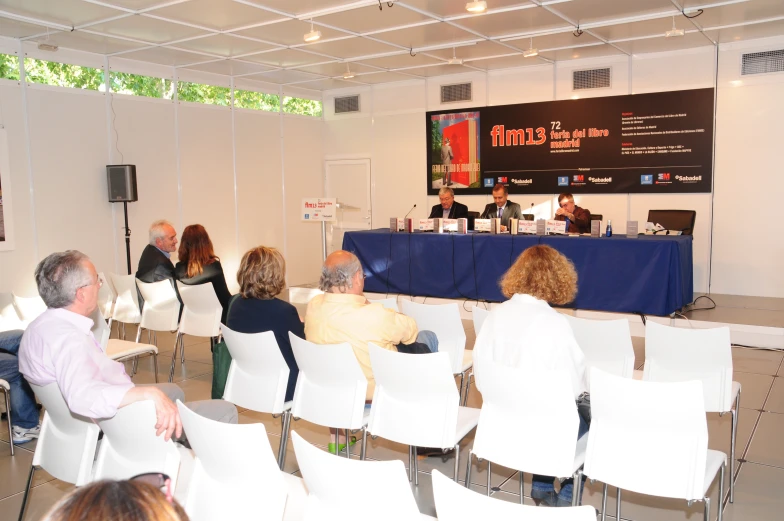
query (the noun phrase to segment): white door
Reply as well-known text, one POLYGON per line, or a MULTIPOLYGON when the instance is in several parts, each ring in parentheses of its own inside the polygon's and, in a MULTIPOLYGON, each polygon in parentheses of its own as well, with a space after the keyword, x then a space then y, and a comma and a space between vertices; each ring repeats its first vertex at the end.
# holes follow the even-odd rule
POLYGON ((327 254, 342 248, 343 236, 346 231, 371 229, 371 180, 370 159, 357 159, 355 160, 326 160, 325 165, 325 181, 326 197, 338 199, 337 222, 327 224, 327 254))

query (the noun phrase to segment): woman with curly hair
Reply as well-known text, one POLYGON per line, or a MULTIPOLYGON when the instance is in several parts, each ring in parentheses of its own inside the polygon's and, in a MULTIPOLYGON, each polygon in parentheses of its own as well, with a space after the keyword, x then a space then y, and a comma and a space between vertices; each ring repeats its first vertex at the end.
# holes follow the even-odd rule
MULTIPOLYGON (((512 367, 530 367, 546 369, 565 369, 570 375, 575 400, 587 391, 585 359, 568 322, 552 305, 563 305, 573 301, 577 292, 577 275, 572 262, 556 250, 546 245, 538 245, 526 249, 501 279, 502 293, 510 299, 492 309, 478 336, 474 348, 474 358, 486 357, 500 364, 512 367)), ((562 482, 560 493, 556 494, 553 477, 534 475, 531 497, 537 502, 550 506, 571 506, 572 494, 572 480, 562 482)), ((588 425, 581 416, 579 437, 588 431, 588 425)), ((481 372, 481 364, 477 364, 477 370, 481 372)))

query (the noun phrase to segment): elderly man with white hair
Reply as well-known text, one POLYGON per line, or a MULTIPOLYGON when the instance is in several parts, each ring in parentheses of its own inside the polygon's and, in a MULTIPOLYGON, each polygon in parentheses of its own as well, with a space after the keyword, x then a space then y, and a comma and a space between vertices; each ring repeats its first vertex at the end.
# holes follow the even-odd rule
MULTIPOLYGON (((174 228, 168 221, 159 220, 152 223, 149 232, 149 243, 143 251, 137 267, 136 278, 143 282, 151 283, 169 279, 176 292, 177 290, 175 279, 175 268, 170 258, 172 252, 177 250, 177 234, 174 228)), ((139 304, 143 307, 143 298, 139 292, 139 304)))

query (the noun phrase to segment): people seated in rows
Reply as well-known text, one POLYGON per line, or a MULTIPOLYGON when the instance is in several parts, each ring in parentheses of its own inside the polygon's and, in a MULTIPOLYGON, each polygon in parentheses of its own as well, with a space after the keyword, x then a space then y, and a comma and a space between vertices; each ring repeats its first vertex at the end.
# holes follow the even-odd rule
MULTIPOLYGON (((510 299, 492 309, 475 342, 474 353, 476 358, 486 357, 506 366, 549 369, 562 368, 570 373, 573 394, 576 400, 587 391, 585 359, 567 320, 550 306, 566 304, 573 301, 577 291, 577 274, 571 262, 555 249, 544 245, 538 245, 526 249, 506 273, 501 282, 502 293, 510 299)), ((554 477, 534 475, 531 498, 550 506, 571 506, 573 484, 571 479, 562 482, 559 494, 554 491, 554 477)), ((589 427, 588 423, 581 417, 578 437, 586 433, 589 427)), ((542 399, 547 399, 545 390, 542 399)), ((476 370, 481 371, 479 364, 476 370)))
POLYGON ((259 246, 246 252, 241 261, 237 276, 240 292, 231 299, 226 325, 231 330, 243 333, 257 333, 269 331, 273 332, 279 348, 290 370, 286 391, 285 400, 292 401, 299 372, 289 339, 289 331, 301 338, 305 338, 304 326, 295 307, 289 303, 277 298, 285 286, 286 265, 283 256, 277 249, 263 246, 259 246))
POLYGON ((571 193, 561 193, 558 198, 559 207, 555 213, 555 220, 566 221, 566 233, 590 233, 591 226, 590 211, 575 205, 574 198, 571 193))
POLYGON ((482 219, 493 218, 501 218, 501 231, 506 231, 509 224, 509 220, 513 218, 518 219, 522 219, 522 213, 520 205, 508 200, 508 189, 502 182, 495 185, 492 191, 494 202, 487 205, 481 215, 482 219))
POLYGON ((0 379, 7 381, 10 388, 10 419, 12 426, 12 443, 17 445, 26 443, 39 437, 40 430, 39 411, 36 404, 34 393, 27 382, 20 373, 19 368, 18 353, 23 331, 19 330, 0 331, 0 379))
MULTIPOLYGON (((174 265, 171 260, 171 253, 177 251, 177 235, 173 226, 168 221, 160 220, 153 222, 149 230, 149 243, 144 249, 138 263, 136 277, 140 281, 150 283, 166 280, 171 281, 176 293, 175 272, 174 265)), ((140 308, 143 307, 143 298, 139 291, 139 300, 140 308)))
MULTIPOLYGON (((91 332, 93 324, 90 316, 97 306, 98 293, 101 282, 92 263, 87 256, 75 249, 51 254, 38 264, 34 273, 39 293, 48 309, 30 324, 23 335, 19 352, 19 369, 29 383, 38 386, 45 386, 55 382, 71 412, 93 419, 114 417, 118 409, 138 401, 151 400, 155 406, 157 435, 163 434, 167 440, 173 435, 180 438, 182 434, 182 425, 174 400, 184 401, 184 392, 174 384, 135 385, 125 371, 124 365, 107 357, 91 332)), ((228 423, 238 423, 237 407, 220 399, 188 403, 190 408, 206 418, 228 423)))
POLYGON ((468 218, 468 207, 454 200, 454 189, 445 186, 440 188, 439 193, 440 204, 434 205, 428 218, 438 218, 451 219, 468 218))
POLYGON ((202 225, 197 224, 187 226, 183 231, 178 252, 178 262, 174 269, 175 279, 186 285, 197 285, 211 283, 223 310, 221 319, 224 324, 231 294, 227 285, 220 259, 214 253, 213 245, 207 232, 202 225))

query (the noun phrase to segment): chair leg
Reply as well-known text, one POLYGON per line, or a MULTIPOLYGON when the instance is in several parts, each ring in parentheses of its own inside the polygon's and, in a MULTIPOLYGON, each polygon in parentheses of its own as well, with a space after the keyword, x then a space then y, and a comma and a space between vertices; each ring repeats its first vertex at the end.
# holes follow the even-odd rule
POLYGON ((418 485, 418 460, 417 447, 413 445, 413 456, 414 478, 414 483, 417 487, 418 485))
POLYGON ((519 484, 520 504, 524 504, 524 474, 521 470, 518 475, 519 479, 519 484))
POLYGON ((26 508, 35 470, 35 466, 32 464, 30 471, 22 502, 18 520, 23 521, 26 510, 26 508))
POLYGON ((291 410, 282 412, 282 422, 281 439, 279 448, 278 459, 278 466, 282 472, 285 462, 286 455, 289 431, 290 422, 291 414, 291 410))
POLYGON ((10 453, 11 456, 14 456, 14 448, 12 426, 11 418, 10 397, 10 392, 4 388, 2 388, 4 395, 7 418, 8 430, 9 435, 10 453))
POLYGON ((490 461, 491 460, 487 460, 487 486, 486 484, 487 489, 486 493, 488 497, 490 496, 491 488, 491 467, 492 465, 490 461))
POLYGON ((413 479, 413 470, 414 466, 413 461, 414 458, 413 453, 413 446, 409 446, 409 481, 410 483, 413 479))
POLYGON ((120 339, 124 340, 126 339, 126 335, 125 322, 121 323, 121 332, 122 334, 120 336, 120 330, 118 330, 118 337, 120 337, 120 339))
POLYGON ((155 382, 159 384, 158 369, 158 354, 154 352, 153 356, 154 360, 154 368, 155 382))
POLYGON ((139 357, 137 356, 138 357, 134 357, 132 367, 132 375, 136 375, 138 371, 138 365, 139 357))
POLYGON ((461 372, 460 374, 460 378, 459 395, 460 398, 459 403, 461 399, 462 400, 464 389, 465 372, 461 372))
POLYGON ((362 431, 362 445, 360 455, 360 460, 363 461, 366 459, 367 441, 367 428, 363 426, 362 431))
POLYGON ((471 479, 472 461, 473 451, 469 450, 466 464, 465 487, 470 490, 471 479))
POLYGON ((180 338, 180 353, 181 363, 183 366, 185 361, 184 354, 184 336, 183 334, 180 338))
POLYGON ((608 492, 608 485, 605 483, 603 487, 602 507, 601 520, 601 521, 605 521, 606 519, 607 504, 608 492))
POLYGON ((464 398, 463 401, 463 406, 467 406, 468 395, 469 395, 472 377, 473 377, 473 370, 470 374, 469 372, 467 376, 467 381, 464 398))
MULTIPOLYGON (((142 328, 140 324, 138 328, 137 327, 137 332, 135 340, 135 343, 139 343, 141 337, 142 331, 143 328, 142 328)), ((148 331, 148 336, 149 334, 149 329, 148 331)))
POLYGON ((581 486, 582 472, 578 469, 575 473, 573 477, 573 485, 572 502, 572 506, 579 506, 579 493, 581 486))
POLYGON ((723 464, 720 470, 719 495, 718 508, 718 521, 723 521, 724 497, 724 484, 725 472, 726 464, 723 464))
POLYGON ((177 350, 180 343, 180 333, 178 332, 175 337, 174 350, 172 356, 169 378, 170 384, 173 380, 173 378, 177 357, 177 350))
POLYGON ((346 443, 345 442, 346 448, 346 456, 349 460, 350 458, 351 446, 350 442, 349 429, 345 429, 344 432, 346 443))
POLYGON ((740 397, 741 392, 739 391, 735 401, 734 409, 731 412, 732 417, 731 432, 730 476, 729 487, 729 502, 734 503, 734 490, 735 472, 736 458, 735 454, 738 418, 739 413, 740 397))
POLYGON ((704 503, 704 521, 710 521, 710 502, 711 502, 709 497, 706 497, 703 499, 704 503))
POLYGON ((621 518, 621 491, 620 487, 617 487, 616 511, 616 521, 619 521, 621 518))
POLYGON ((454 449, 455 453, 454 474, 454 479, 455 483, 459 483, 459 462, 460 448, 459 443, 455 445, 454 449))

